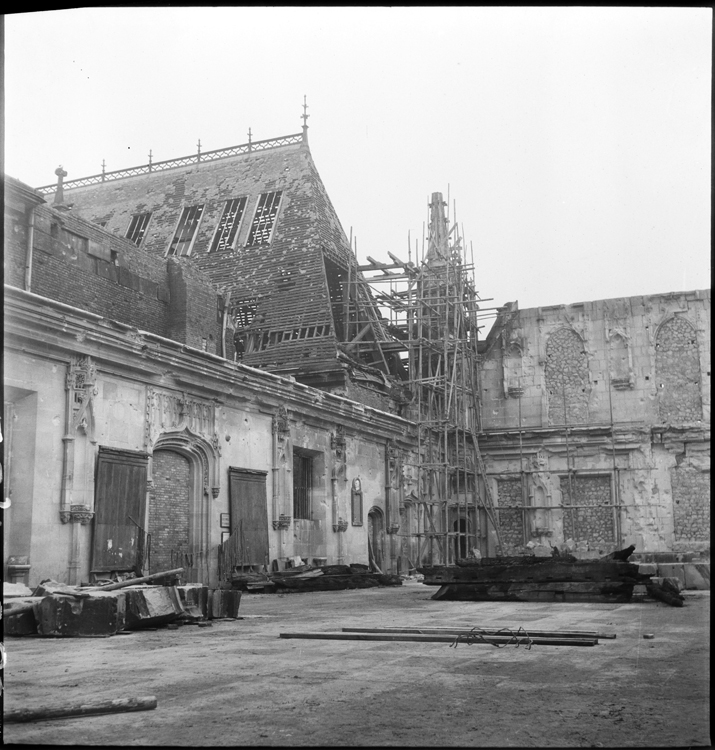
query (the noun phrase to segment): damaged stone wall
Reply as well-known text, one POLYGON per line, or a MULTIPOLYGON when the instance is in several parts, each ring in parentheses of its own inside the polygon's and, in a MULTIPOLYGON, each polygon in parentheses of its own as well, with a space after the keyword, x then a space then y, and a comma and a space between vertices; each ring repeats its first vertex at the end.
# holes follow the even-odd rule
POLYGON ((674 505, 674 534, 676 542, 709 542, 711 533, 710 520, 710 473, 701 471, 694 467, 684 465, 670 470, 670 474, 674 505))
POLYGON ((572 539, 577 543, 586 542, 602 549, 609 550, 616 540, 614 511, 612 505, 611 476, 575 476, 570 481, 565 477, 561 477, 561 490, 563 498, 563 533, 565 539, 572 539), (570 508, 567 506, 588 506, 570 508))
POLYGON ((524 529, 523 512, 521 508, 523 504, 521 478, 499 478, 497 483, 498 491, 498 513, 504 554, 509 555, 518 554, 523 549, 524 541, 524 529))
POLYGON ((666 423, 696 422, 702 420, 701 374, 696 334, 692 325, 681 317, 674 317, 663 324, 658 331, 656 341, 656 378, 658 390, 658 410, 660 421, 666 423))
MULTIPOLYGON (((548 540, 557 546, 570 538, 579 541, 584 554, 634 543, 639 551, 704 551, 709 548, 705 529, 709 529, 710 347, 710 290, 695 291, 597 301, 525 310, 510 302, 501 311, 481 349, 482 432, 479 443, 495 477, 520 464, 520 456, 534 455, 542 445, 552 458, 551 471, 558 472, 564 504, 589 505, 581 510, 564 510, 562 529, 553 519, 553 536, 548 540), (574 498, 569 497, 569 471, 574 498)), ((511 540, 514 531, 508 523, 505 536, 511 540)))
POLYGON ((588 361, 582 340, 575 331, 566 328, 562 328, 549 335, 546 346, 545 383, 548 396, 548 415, 550 424, 580 424, 587 423, 589 418, 588 410, 589 394, 588 361))

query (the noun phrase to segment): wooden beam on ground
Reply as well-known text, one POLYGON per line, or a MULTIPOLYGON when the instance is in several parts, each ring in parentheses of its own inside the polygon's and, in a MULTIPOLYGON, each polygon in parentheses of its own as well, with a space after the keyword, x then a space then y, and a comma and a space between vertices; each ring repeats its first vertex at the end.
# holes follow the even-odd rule
MULTIPOLYGON (((458 636, 452 635, 429 635, 397 633, 393 634, 371 633, 346 633, 314 632, 312 633, 280 633, 279 638, 333 640, 386 641, 404 641, 429 643, 433 642, 442 643, 454 643, 458 636)), ((539 637, 535 638, 504 636, 484 636, 481 642, 486 644, 499 645, 513 644, 526 645, 530 644, 539 645, 570 646, 596 646, 599 640, 593 638, 553 638, 539 637)))
POLYGON ((95 590, 104 591, 108 591, 144 583, 162 577, 173 575, 177 575, 183 572, 185 568, 180 568, 159 572, 140 578, 135 578, 95 587, 90 587, 95 590))
POLYGON ((579 631, 535 630, 521 626, 507 626, 500 628, 491 628, 474 626, 476 628, 460 627, 401 627, 367 628, 343 627, 341 632, 376 633, 441 634, 449 634, 460 635, 475 632, 487 635, 509 635, 504 631, 512 631, 516 633, 521 629, 531 637, 544 637, 598 639, 614 639, 618 636, 613 633, 601 633, 593 631, 579 631))
POLYGON ((151 710, 157 708, 157 699, 153 696, 76 703, 43 707, 38 709, 24 708, 5 711, 3 716, 4 722, 26 722, 42 720, 134 711, 151 710))

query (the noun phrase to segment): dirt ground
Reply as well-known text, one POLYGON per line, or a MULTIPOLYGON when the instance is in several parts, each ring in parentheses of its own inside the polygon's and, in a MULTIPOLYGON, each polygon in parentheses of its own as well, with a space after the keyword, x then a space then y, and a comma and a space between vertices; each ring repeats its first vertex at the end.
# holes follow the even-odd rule
POLYGON ((167 745, 190 746, 249 745, 312 745, 612 747, 710 746, 709 705, 709 592, 686 592, 685 608, 674 608, 655 602, 624 604, 564 604, 431 601, 435 588, 413 581, 401 587, 279 595, 243 594, 239 621, 214 621, 212 627, 185 626, 96 639, 6 638, 5 709, 92 700, 154 695, 159 702, 156 710, 4 725, 4 743, 68 745, 167 745), (617 633, 616 640, 601 640, 596 647, 502 647, 432 643, 336 641, 279 639, 279 632, 336 631, 345 626, 450 626, 454 625, 597 630, 617 633))

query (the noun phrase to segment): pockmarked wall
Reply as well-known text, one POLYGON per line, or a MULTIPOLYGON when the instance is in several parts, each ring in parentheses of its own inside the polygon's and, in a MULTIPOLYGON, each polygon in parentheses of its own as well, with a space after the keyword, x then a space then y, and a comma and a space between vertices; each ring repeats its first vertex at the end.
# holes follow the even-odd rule
POLYGON ((710 290, 700 290, 522 310, 513 302, 503 308, 483 348, 481 377, 482 433, 480 441, 500 510, 503 544, 515 554, 529 543, 571 547, 586 554, 598 554, 633 543, 638 551, 695 552, 709 550, 710 506, 710 290))
MULTIPOLYGON (((6 479, 12 504, 6 511, 6 557, 27 558, 30 568, 25 579, 31 586, 46 578, 75 583, 109 574, 111 566, 133 565, 139 550, 122 541, 123 530, 132 526, 124 519, 108 518, 108 494, 126 509, 132 523, 151 536, 151 562, 143 561, 150 571, 184 566, 186 578, 215 586, 228 584, 220 576, 219 556, 228 536, 238 544, 249 543, 258 526, 266 543, 264 558, 269 570, 275 560, 324 558, 326 563, 368 563, 367 513, 375 505, 386 518, 386 445, 410 446, 409 424, 391 415, 168 339, 127 327, 101 317, 12 287, 6 287, 6 410, 13 428, 5 446, 12 459, 6 479), (308 519, 294 516, 294 449, 310 454, 313 466, 308 519), (261 478, 265 502, 252 506, 231 484, 231 472, 237 470, 261 478), (353 511, 351 491, 354 478, 361 481, 364 499, 361 512, 353 511), (120 494, 124 485, 135 487, 130 498, 120 494)), ((382 552, 389 568, 389 549, 382 552)))

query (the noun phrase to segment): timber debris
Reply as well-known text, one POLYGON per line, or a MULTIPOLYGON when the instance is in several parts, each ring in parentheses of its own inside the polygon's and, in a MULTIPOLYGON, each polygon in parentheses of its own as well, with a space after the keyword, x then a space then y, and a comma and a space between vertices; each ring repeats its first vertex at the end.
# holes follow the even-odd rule
POLYGON ((399 576, 370 571, 369 566, 355 563, 348 565, 330 565, 322 566, 302 565, 273 572, 269 574, 255 574, 234 573, 231 586, 248 591, 262 590, 268 592, 304 592, 338 590, 384 586, 395 586, 402 585, 402 580, 399 576))
POLYGON ((73 704, 58 705, 35 709, 27 708, 8 710, 3 713, 3 721, 8 722, 28 722, 42 720, 125 712, 151 710, 157 708, 157 700, 155 696, 145 696, 143 697, 72 703, 73 704))
POLYGON ((571 555, 561 555, 549 558, 532 556, 487 558, 460 560, 453 566, 430 566, 417 569, 424 575, 424 584, 440 587, 431 599, 479 601, 489 600, 510 601, 592 602, 631 602, 634 586, 644 586, 649 596, 676 607, 682 607, 684 599, 680 593, 677 582, 667 578, 655 578, 650 574, 640 572, 639 565, 626 561, 634 550, 632 546, 595 560, 579 560, 571 555))

